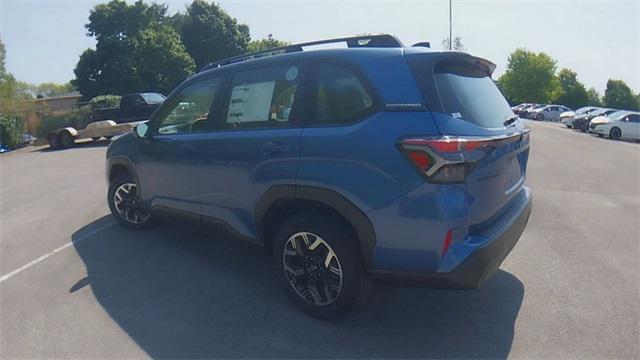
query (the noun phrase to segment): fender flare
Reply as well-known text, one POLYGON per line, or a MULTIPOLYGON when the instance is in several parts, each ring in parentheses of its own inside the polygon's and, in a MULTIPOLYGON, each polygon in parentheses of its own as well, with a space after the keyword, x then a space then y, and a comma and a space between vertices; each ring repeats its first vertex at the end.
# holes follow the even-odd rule
POLYGON ((119 165, 124 166, 131 175, 138 185, 139 190, 139 185, 137 173, 134 166, 128 158, 121 156, 116 156, 108 159, 106 171, 106 177, 107 183, 109 183, 114 166, 119 165))
POLYGON ((376 238, 374 228, 366 214, 348 199, 336 191, 325 188, 311 186, 281 185, 277 185, 268 189, 259 200, 254 209, 254 218, 259 237, 264 240, 263 236, 266 232, 265 218, 273 207, 286 200, 305 200, 312 201, 326 205, 337 212, 349 222, 354 229, 360 241, 361 251, 365 265, 369 269, 373 267, 373 252, 376 242, 376 238))
POLYGON ((62 128, 59 133, 63 133, 61 132, 65 131, 69 132, 73 137, 76 137, 78 134, 78 132, 75 128, 71 127, 64 127, 66 128, 62 128))
POLYGON ((46 136, 48 137, 52 134, 57 135, 61 134, 63 131, 67 131, 68 132, 74 137, 78 136, 78 132, 75 128, 71 127, 66 127, 64 128, 56 129, 49 132, 50 133, 46 136))

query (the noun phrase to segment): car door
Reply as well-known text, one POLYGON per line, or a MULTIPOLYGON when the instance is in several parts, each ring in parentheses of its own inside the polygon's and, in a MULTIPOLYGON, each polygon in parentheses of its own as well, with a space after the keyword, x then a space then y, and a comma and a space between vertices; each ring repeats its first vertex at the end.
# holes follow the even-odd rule
POLYGON ((623 137, 628 138, 640 139, 640 115, 636 114, 630 114, 623 119, 624 123, 624 129, 622 129, 622 133, 623 137))
POLYGON ((227 225, 246 238, 257 238, 256 226, 253 215, 255 204, 270 188, 277 187, 293 196, 299 160, 301 128, 301 102, 304 68, 299 62, 237 71, 232 77, 221 113, 216 120, 216 129, 201 136, 195 145, 204 158, 197 175, 198 200, 202 205, 203 221, 212 220, 227 225))
POLYGON ((127 122, 127 118, 129 117, 130 109, 134 106, 135 100, 135 95, 124 95, 121 99, 119 106, 117 110, 117 115, 114 120, 118 123, 122 123, 127 122))
POLYGON ((199 140, 202 133, 207 130, 218 100, 225 82, 224 77, 217 76, 200 79, 179 88, 165 103, 151 122, 149 137, 141 140, 138 146, 139 161, 136 165, 142 198, 153 208, 176 210, 183 213, 199 214, 200 208, 197 199, 197 169, 202 160, 194 144, 199 140))

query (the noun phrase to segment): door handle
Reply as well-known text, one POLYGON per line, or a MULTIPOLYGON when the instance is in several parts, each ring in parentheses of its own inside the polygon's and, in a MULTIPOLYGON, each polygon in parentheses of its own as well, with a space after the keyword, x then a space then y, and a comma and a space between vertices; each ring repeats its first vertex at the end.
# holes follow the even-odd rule
POLYGON ((272 141, 265 143, 262 147, 262 151, 265 153, 271 154, 278 153, 285 153, 290 151, 290 146, 286 145, 279 141, 272 141))

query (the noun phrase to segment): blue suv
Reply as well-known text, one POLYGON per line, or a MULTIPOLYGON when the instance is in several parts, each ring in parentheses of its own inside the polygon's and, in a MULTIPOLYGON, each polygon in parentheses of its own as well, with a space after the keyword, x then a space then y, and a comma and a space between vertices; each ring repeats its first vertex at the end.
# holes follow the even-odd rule
POLYGON ((524 186, 529 150, 529 129, 517 119, 491 78, 495 64, 463 52, 433 51, 422 45, 407 47, 390 34, 337 39, 289 46, 224 60, 210 65, 181 84, 151 116, 132 133, 114 140, 107 151, 108 202, 115 220, 132 229, 145 228, 164 217, 184 216, 223 225, 239 238, 262 244, 268 249, 285 290, 292 301, 310 315, 322 318, 339 318, 370 293, 372 281, 378 279, 428 286, 469 289, 478 287, 500 264, 517 242, 531 214, 531 192, 524 186), (315 44, 346 42, 346 48, 313 50, 315 44))

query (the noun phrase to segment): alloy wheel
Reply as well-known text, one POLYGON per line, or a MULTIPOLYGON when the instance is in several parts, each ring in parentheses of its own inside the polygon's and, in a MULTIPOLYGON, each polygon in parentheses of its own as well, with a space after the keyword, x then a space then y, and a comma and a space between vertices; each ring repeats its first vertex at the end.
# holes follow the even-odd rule
POLYGON ((133 224, 141 224, 148 220, 151 214, 148 212, 142 209, 141 204, 137 195, 137 187, 135 183, 123 183, 115 190, 113 199, 115 207, 119 215, 125 220, 133 224))
POLYGON ((298 295, 306 301, 314 305, 321 306, 332 304, 338 297, 342 289, 343 281, 342 267, 336 254, 330 245, 318 235, 308 232, 298 232, 289 237, 284 246, 282 258, 284 271, 289 283, 298 295))

